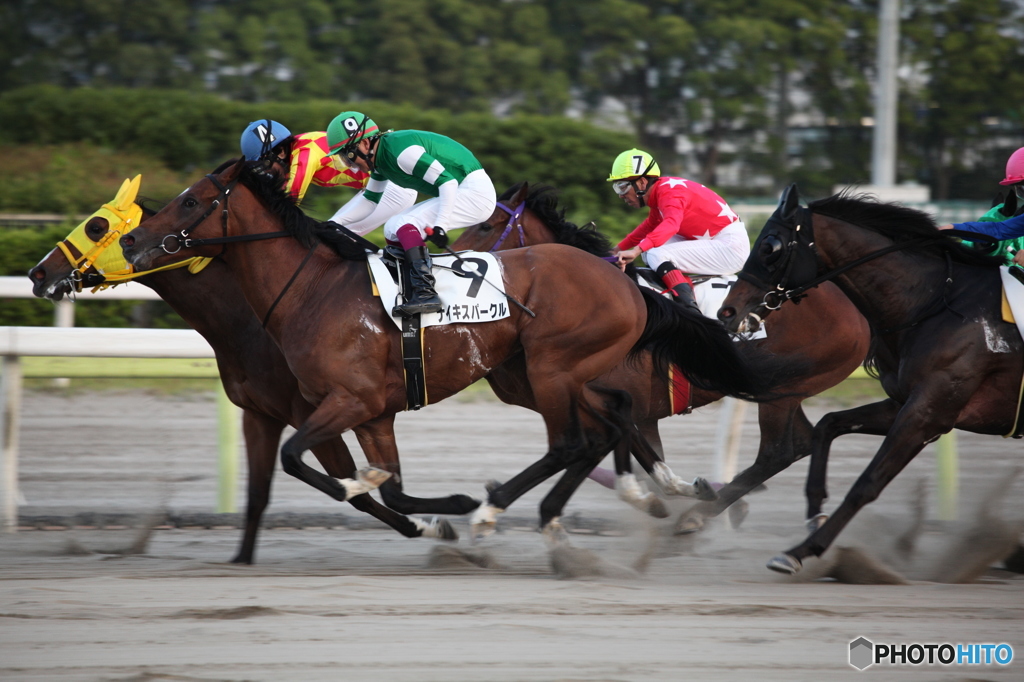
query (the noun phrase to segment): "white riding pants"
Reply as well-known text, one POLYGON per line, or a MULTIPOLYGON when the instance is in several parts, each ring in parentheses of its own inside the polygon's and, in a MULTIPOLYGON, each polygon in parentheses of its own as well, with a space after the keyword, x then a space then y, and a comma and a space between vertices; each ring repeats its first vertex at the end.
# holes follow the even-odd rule
MULTIPOLYGON (((492 182, 484 170, 480 169, 467 175, 458 187, 454 205, 447 225, 440 225, 446 230, 464 228, 481 223, 491 216, 495 209, 496 193, 492 182)), ((438 213, 439 198, 431 198, 389 218, 385 223, 384 230, 385 239, 397 242, 396 231, 405 224, 412 224, 419 230, 421 237, 426 238, 425 228, 434 227, 433 222, 438 213)))
MULTIPOLYGON (((360 235, 366 235, 398 213, 409 210, 415 203, 418 193, 414 190, 401 187, 392 183, 387 183, 380 200, 368 217, 353 223, 346 222, 346 214, 351 212, 352 207, 358 207, 358 202, 350 201, 343 206, 329 219, 345 227, 360 235)), ((360 195, 366 190, 360 190, 360 195)))
POLYGON ((643 258, 649 267, 655 270, 667 260, 684 273, 706 275, 719 275, 734 274, 742 268, 750 252, 749 240, 746 229, 742 221, 736 221, 723 229, 711 239, 686 239, 674 234, 665 244, 651 249, 643 253, 643 258))

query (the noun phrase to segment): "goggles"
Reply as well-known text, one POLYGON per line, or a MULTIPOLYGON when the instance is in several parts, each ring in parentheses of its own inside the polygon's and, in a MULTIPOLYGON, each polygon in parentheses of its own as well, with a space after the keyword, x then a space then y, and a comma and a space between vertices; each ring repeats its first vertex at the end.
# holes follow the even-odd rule
POLYGON ((617 180, 612 183, 612 188, 617 195, 620 196, 626 195, 632 186, 631 182, 627 180, 617 180))
POLYGON ((1019 199, 1024 200, 1024 183, 1019 183, 1013 186, 1014 192, 1019 199))
POLYGON ((336 155, 347 168, 355 168, 355 152, 354 148, 348 148, 342 150, 336 155))

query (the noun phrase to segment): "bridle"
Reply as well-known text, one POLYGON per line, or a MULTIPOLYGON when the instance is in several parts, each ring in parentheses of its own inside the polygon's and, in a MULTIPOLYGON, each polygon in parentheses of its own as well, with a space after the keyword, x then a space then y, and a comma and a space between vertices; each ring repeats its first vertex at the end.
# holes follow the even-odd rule
MULTIPOLYGON (((165 253, 174 254, 182 249, 200 246, 264 240, 292 236, 288 231, 281 231, 243 235, 228 236, 228 200, 239 178, 236 178, 224 186, 212 173, 205 176, 219 191, 218 196, 198 219, 178 233, 166 235, 160 242, 160 247, 165 253), (203 222, 222 204, 222 237, 206 238, 189 238, 190 232, 203 222), (167 245, 167 239, 176 239, 176 249, 170 250, 167 245)), ((272 304, 262 320, 262 326, 265 328, 274 310, 302 271, 314 253, 318 244, 315 242, 272 304)), ((218 257, 224 254, 225 246, 218 257)))
POLYGON ((509 208, 507 205, 501 202, 496 202, 496 207, 501 209, 510 215, 509 219, 503 232, 495 244, 489 250, 489 252, 494 252, 498 250, 512 231, 513 227, 518 229, 518 248, 526 247, 525 237, 522 222, 522 217, 526 207, 526 202, 525 200, 514 209, 509 208))
MULTIPOLYGON (((799 302, 810 290, 858 266, 885 255, 899 251, 944 242, 949 236, 995 245, 999 241, 987 235, 957 230, 947 230, 934 235, 925 235, 897 243, 870 253, 815 277, 806 277, 805 272, 817 272, 819 257, 814 243, 813 226, 813 213, 809 208, 799 207, 792 227, 774 216, 769 222, 775 222, 777 233, 766 232, 754 247, 760 251, 761 244, 769 244, 772 250, 769 254, 757 253, 761 263, 771 274, 782 272, 774 286, 743 269, 736 276, 765 291, 761 306, 770 311, 778 310, 785 301, 799 302), (777 251, 782 253, 771 265, 763 261, 777 251), (794 271, 800 272, 800 276, 794 276, 794 271)), ((879 330, 879 334, 889 334, 909 328, 947 308, 951 310, 948 296, 953 280, 953 261, 948 249, 944 249, 947 270, 943 290, 939 298, 922 313, 908 322, 897 327, 879 330)))

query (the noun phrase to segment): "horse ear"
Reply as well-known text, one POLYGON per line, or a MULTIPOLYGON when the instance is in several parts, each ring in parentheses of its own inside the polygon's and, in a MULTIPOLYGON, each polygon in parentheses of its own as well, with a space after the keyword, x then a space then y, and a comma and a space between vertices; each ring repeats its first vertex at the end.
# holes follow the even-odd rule
POLYGON ((1006 198, 1000 211, 1004 216, 1011 217, 1016 214, 1018 207, 1018 202, 1016 193, 1012 189, 1008 192, 1006 198))
POLYGON ((528 182, 524 181, 509 203, 510 207, 515 207, 525 202, 529 192, 528 182))
POLYGON ((225 170, 218 176, 221 182, 227 183, 233 181, 238 178, 242 171, 246 166, 246 161, 244 157, 239 159, 231 166, 225 170))
POLYGON ((800 200, 797 188, 795 184, 791 184, 783 191, 778 208, 780 214, 786 218, 793 216, 795 212, 800 206, 800 200))
POLYGON ((112 204, 115 207, 122 212, 127 211, 136 200, 141 184, 141 173, 132 179, 126 179, 122 184, 112 204))

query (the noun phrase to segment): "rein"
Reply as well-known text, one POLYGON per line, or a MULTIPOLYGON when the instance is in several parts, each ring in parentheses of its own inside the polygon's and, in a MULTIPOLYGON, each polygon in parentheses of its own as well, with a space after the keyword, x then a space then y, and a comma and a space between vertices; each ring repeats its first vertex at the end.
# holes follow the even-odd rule
MULTIPOLYGON (((257 241, 292 236, 288 231, 282 231, 243 235, 228 236, 228 199, 239 179, 233 180, 225 186, 212 174, 207 174, 206 178, 221 192, 207 210, 196 220, 177 234, 166 235, 159 245, 167 254, 175 254, 183 248, 190 248, 198 246, 257 241), (223 237, 193 239, 188 236, 191 231, 207 219, 221 203, 223 199, 222 220, 223 237), (177 240, 177 248, 173 250, 168 249, 166 241, 173 238, 177 240)), ((314 243, 298 267, 270 307, 262 320, 262 327, 266 328, 271 315, 306 265, 315 251, 318 244, 314 243)))
POLYGON ((514 209, 510 208, 501 202, 496 202, 496 207, 500 208, 510 215, 505 229, 495 244, 489 250, 489 252, 496 252, 511 232, 514 227, 518 228, 518 247, 525 247, 526 245, 524 232, 521 219, 526 207, 525 200, 514 209))

